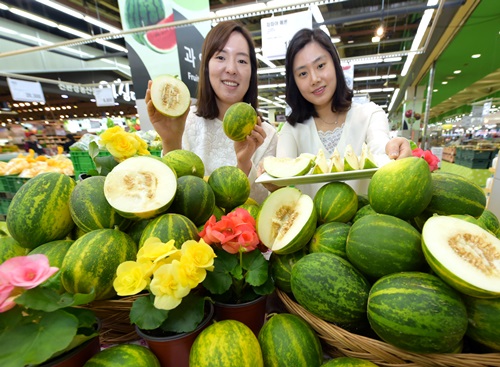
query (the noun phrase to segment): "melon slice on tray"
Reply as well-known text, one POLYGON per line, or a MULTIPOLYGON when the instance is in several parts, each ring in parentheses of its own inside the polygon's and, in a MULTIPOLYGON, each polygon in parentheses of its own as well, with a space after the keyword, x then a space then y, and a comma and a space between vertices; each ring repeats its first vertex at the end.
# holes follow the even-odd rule
POLYGON ((313 164, 313 159, 310 154, 302 154, 296 158, 281 157, 283 158, 273 157, 268 157, 264 158, 263 162, 263 166, 265 170, 270 176, 278 178, 287 177, 303 176, 309 172, 313 164))
POLYGON ((366 143, 363 143, 361 157, 360 155, 359 161, 359 165, 360 169, 368 169, 377 168, 377 166, 375 162, 375 159, 373 155, 369 149, 366 143))
POLYGON ((129 158, 118 164, 106 177, 104 188, 104 195, 111 206, 121 215, 126 218, 139 219, 146 219, 154 217, 166 211, 171 204, 175 196, 177 188, 177 177, 173 170, 159 158, 143 156, 129 158))
POLYGON ((190 93, 186 84, 176 77, 169 75, 162 75, 153 79, 151 90, 151 100, 156 109, 162 114, 169 117, 178 117, 184 114, 190 105, 190 93))
POLYGON ((315 158, 315 165, 312 171, 313 174, 318 174, 329 173, 330 169, 328 161, 322 149, 321 148, 315 158))
POLYGON ((342 172, 344 171, 344 163, 337 148, 335 148, 335 149, 331 157, 330 156, 330 161, 331 165, 330 170, 331 173, 342 172))
POLYGON ((347 171, 357 170, 361 167, 359 167, 359 162, 358 158, 351 145, 350 144, 346 146, 344 154, 344 170, 347 171))

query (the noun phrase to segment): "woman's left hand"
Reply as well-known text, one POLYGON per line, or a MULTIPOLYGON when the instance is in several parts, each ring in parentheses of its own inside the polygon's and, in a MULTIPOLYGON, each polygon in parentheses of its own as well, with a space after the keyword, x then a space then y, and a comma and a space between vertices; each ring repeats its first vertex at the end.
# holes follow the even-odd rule
POLYGON ((390 140, 386 145, 386 153, 390 159, 399 159, 408 157, 412 156, 412 152, 409 141, 402 137, 397 137, 390 140))
POLYGON ((263 144, 266 137, 266 133, 261 125, 262 123, 259 116, 257 122, 257 123, 251 133, 247 136, 245 140, 238 142, 234 142, 234 147, 238 163, 238 167, 244 171, 248 175, 250 172, 252 165, 251 159, 257 148, 263 144))

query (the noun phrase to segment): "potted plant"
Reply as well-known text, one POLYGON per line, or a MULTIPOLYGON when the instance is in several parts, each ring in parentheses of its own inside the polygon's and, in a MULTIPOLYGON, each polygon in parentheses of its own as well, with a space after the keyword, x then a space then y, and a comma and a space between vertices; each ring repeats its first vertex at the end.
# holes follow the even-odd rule
POLYGON ((2 348, 0 355, 0 365, 5 367, 16 366, 37 365, 50 362, 57 358, 62 361, 68 355, 74 356, 73 351, 80 346, 85 346, 84 351, 88 354, 78 363, 83 363, 94 354, 99 351, 98 322, 93 311, 74 307, 75 306, 85 304, 94 299, 94 294, 78 294, 60 293, 59 269, 55 267, 50 267, 48 258, 40 253, 26 256, 19 256, 8 259, 0 265, 0 344, 2 348))

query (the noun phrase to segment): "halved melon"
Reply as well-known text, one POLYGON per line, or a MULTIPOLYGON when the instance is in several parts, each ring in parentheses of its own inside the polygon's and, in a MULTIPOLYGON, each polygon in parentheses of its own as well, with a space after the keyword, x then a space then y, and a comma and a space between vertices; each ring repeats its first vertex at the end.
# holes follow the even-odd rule
POLYGON ((475 224, 457 218, 446 216, 433 216, 426 221, 422 230, 422 245, 424 254, 429 265, 442 280, 460 292, 470 296, 482 298, 491 298, 500 297, 500 240, 487 231, 475 224))
POLYGON ((151 90, 151 99, 153 104, 158 111, 164 115, 170 117, 178 117, 184 114, 190 105, 190 93, 188 87, 179 79, 170 75, 161 75, 153 79, 151 90))
POLYGON ((366 169, 377 168, 377 166, 375 162, 375 159, 373 155, 369 149, 366 143, 363 143, 361 155, 359 159, 359 168, 362 169, 366 169))
POLYGON ((313 236, 316 229, 317 216, 313 201, 311 197, 302 193, 299 189, 292 187, 285 187, 271 193, 262 204, 257 220, 257 232, 262 243, 276 254, 288 254, 299 250, 305 247, 313 236))
POLYGON ((347 171, 357 170, 361 167, 359 167, 359 162, 358 158, 351 145, 349 145, 351 144, 347 145, 344 154, 344 170, 347 171))
POLYGON ((268 156, 264 158, 263 163, 263 168, 269 175, 277 178, 286 177, 302 176, 308 173, 313 165, 313 161, 310 155, 301 155, 297 158, 281 157, 282 158, 268 156))
POLYGON ((104 193, 106 198, 110 205, 124 217, 134 219, 145 219, 152 218, 166 211, 171 204, 175 196, 177 188, 177 177, 173 170, 165 163, 160 159, 144 156, 139 156, 126 159, 117 165, 106 177, 104 187, 104 193))

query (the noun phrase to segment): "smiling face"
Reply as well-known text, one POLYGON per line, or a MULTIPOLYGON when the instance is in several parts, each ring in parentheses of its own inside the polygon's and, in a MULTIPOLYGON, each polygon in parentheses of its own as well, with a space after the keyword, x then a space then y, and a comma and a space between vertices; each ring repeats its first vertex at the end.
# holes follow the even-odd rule
POLYGON ((293 73, 295 82, 301 94, 306 100, 314 105, 316 110, 327 107, 330 108, 333 96, 337 86, 337 80, 335 72, 335 67, 331 55, 316 42, 311 42, 304 46, 296 55, 293 62, 293 73))
POLYGON ((226 111, 232 104, 242 101, 249 87, 251 75, 251 68, 248 43, 244 37, 238 32, 233 32, 224 46, 222 50, 215 52, 208 64, 210 83, 217 97, 217 104, 219 108, 219 117, 221 120, 226 111))

